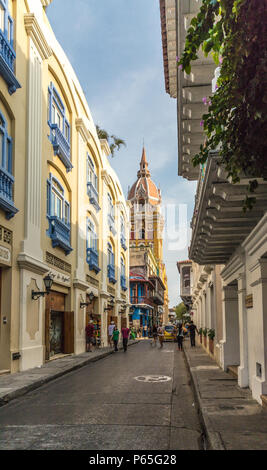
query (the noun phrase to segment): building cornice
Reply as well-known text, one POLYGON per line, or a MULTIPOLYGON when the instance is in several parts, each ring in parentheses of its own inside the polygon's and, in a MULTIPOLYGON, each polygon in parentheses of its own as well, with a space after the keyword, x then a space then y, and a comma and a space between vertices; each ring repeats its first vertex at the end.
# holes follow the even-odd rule
POLYGON ((18 256, 17 261, 18 264, 20 269, 25 269, 41 275, 46 274, 50 269, 47 265, 40 261, 24 253, 20 253, 18 256))
POLYGON ((88 130, 84 121, 83 118, 77 118, 75 122, 76 126, 76 130, 80 133, 82 137, 85 142, 89 142, 91 137, 91 134, 89 130, 88 130))
POLYGON ((24 20, 25 28, 27 33, 32 39, 39 53, 43 60, 48 59, 52 54, 52 50, 49 45, 34 13, 29 13, 24 15, 24 20))

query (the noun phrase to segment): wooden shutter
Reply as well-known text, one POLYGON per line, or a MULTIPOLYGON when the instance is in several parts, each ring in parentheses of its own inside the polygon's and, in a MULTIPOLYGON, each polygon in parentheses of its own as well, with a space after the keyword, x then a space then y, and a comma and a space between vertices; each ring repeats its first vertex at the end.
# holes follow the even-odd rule
POLYGON ((63 353, 67 354, 74 353, 74 312, 64 312, 64 338, 63 349, 63 353))

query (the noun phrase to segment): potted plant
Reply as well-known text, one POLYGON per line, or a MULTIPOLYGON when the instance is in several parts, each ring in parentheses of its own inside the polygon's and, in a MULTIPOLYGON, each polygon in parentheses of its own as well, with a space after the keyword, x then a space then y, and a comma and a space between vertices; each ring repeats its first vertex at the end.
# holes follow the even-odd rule
POLYGON ((214 353, 214 344, 215 330, 213 329, 209 329, 208 333, 209 341, 209 350, 213 355, 214 353))
POLYGON ((199 328, 198 332, 201 345, 202 343, 202 339, 203 329, 201 328, 199 328))
POLYGON ((208 329, 205 327, 202 332, 204 339, 204 345, 206 349, 207 346, 207 337, 208 329))

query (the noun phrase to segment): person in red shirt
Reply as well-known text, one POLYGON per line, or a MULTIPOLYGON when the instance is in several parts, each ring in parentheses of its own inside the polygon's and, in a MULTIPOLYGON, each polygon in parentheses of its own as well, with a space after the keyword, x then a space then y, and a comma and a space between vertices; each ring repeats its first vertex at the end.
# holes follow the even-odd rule
POLYGON ((93 344, 94 336, 94 327, 93 320, 90 320, 88 324, 85 329, 86 331, 86 352, 93 352, 91 348, 91 344, 93 344))
POLYGON ((122 330, 123 344, 124 352, 126 352, 127 351, 128 341, 130 330, 130 329, 126 327, 127 328, 122 328, 121 332, 122 330))

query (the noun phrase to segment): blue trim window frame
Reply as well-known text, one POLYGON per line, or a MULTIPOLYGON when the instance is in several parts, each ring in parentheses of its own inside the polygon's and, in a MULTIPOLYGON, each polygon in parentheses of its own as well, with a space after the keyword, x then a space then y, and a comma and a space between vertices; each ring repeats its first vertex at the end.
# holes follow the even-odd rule
POLYGON ((8 86, 8 90, 11 96, 18 88, 22 88, 20 84, 16 78, 14 72, 14 66, 16 55, 14 48, 14 23, 13 19, 9 13, 8 6, 8 0, 0 0, 0 72, 6 82, 8 86))
POLYGON ((50 128, 50 134, 49 139, 53 146, 54 154, 58 156, 66 167, 67 172, 71 171, 73 167, 71 160, 70 129, 70 125, 66 117, 66 110, 61 98, 56 88, 51 81, 48 91, 48 124, 50 128))
POLYGON ((122 214, 120 219, 121 225, 120 223, 121 227, 121 245, 122 247, 126 252, 127 248, 126 243, 125 226, 125 221, 123 216, 122 214))
POLYGON ((113 202, 112 197, 110 193, 108 193, 108 224, 111 232, 112 232, 114 236, 116 235, 115 224, 115 208, 113 202))
POLYGON ((110 244, 112 243, 108 243, 108 267, 107 271, 109 282, 110 282, 114 284, 117 282, 115 276, 115 258, 112 245, 110 244))
POLYGON ((64 193, 64 189, 56 177, 50 173, 49 178, 47 181, 47 216, 49 223, 49 229, 47 230, 47 234, 52 240, 52 247, 61 247, 68 255, 72 250, 70 242, 71 231, 70 220, 70 203, 66 199, 64 193))
POLYGON ((12 138, 8 134, 7 122, 3 114, 0 111, 0 207, 4 210, 7 219, 12 218, 18 211, 14 205, 13 195, 14 177, 12 173, 12 138))
POLYGON ((123 291, 127 291, 126 280, 126 272, 125 263, 123 257, 121 257, 121 287, 123 291))
POLYGON ((87 231, 86 252, 87 256, 86 257, 87 262, 89 266, 89 269, 94 271, 97 275, 101 270, 99 267, 98 240, 98 236, 95 230, 95 227, 92 221, 88 218, 87 219, 87 231))
POLYGON ((99 205, 98 183, 98 177, 96 172, 95 165, 92 160, 88 152, 87 155, 87 193, 89 197, 90 202, 95 208, 97 212, 102 208, 99 205))

